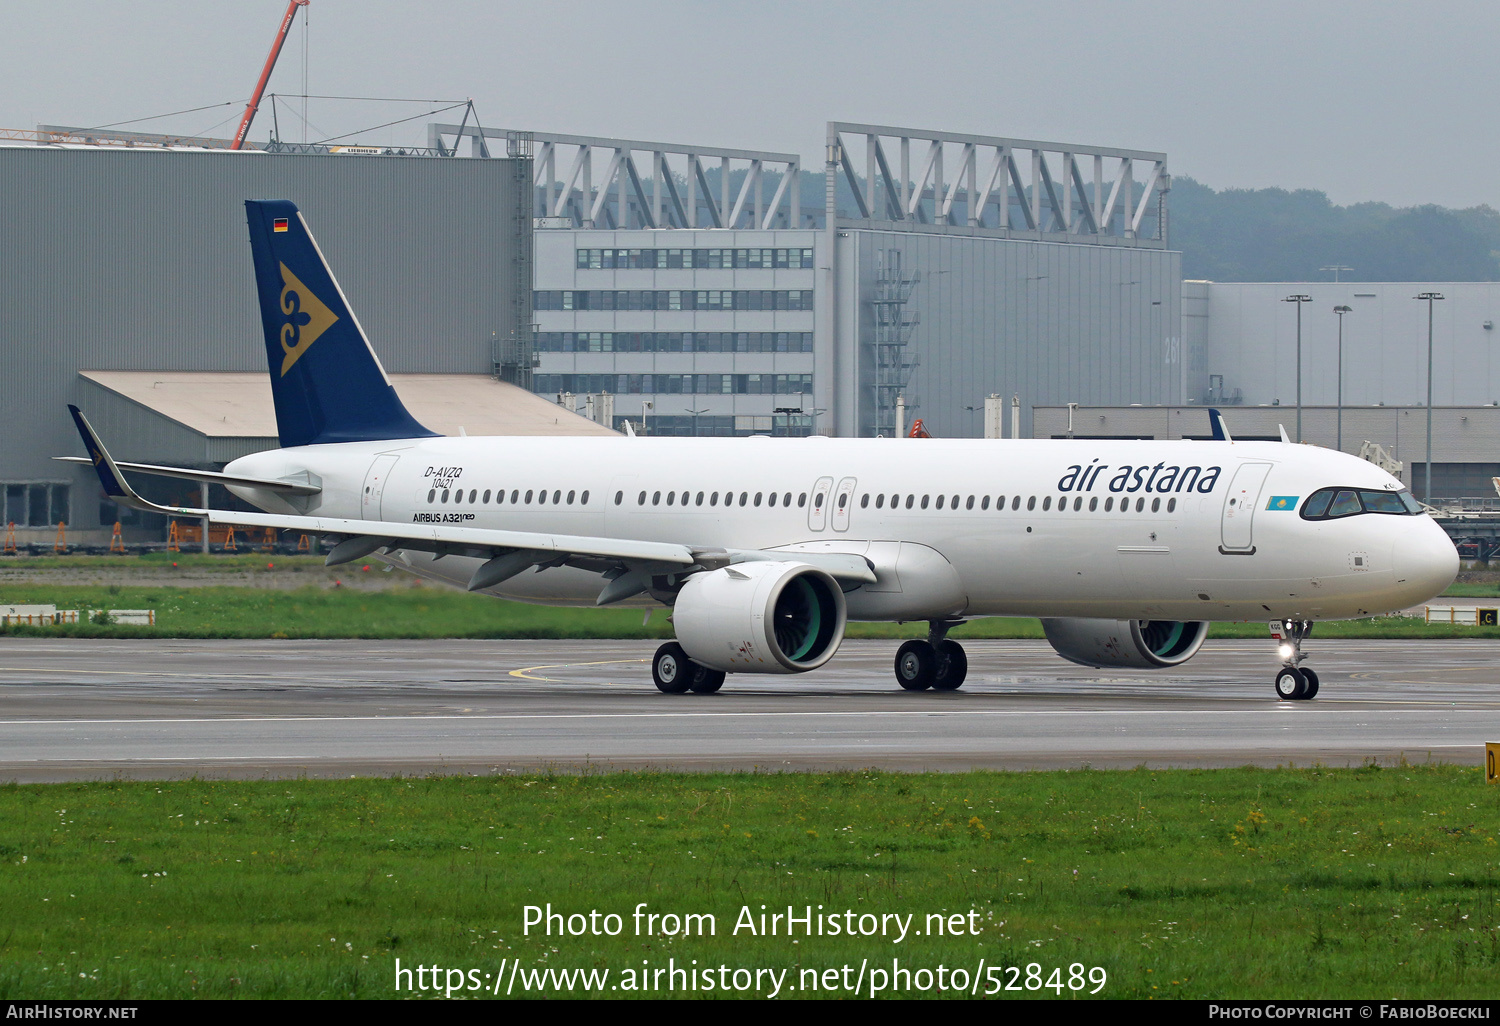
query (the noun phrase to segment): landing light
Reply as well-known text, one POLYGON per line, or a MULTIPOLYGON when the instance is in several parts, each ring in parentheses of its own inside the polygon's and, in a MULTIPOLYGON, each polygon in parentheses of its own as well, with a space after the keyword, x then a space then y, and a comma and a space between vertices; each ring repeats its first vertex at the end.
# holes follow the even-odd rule
POLYGON ((1278 652, 1279 656, 1284 659, 1290 659, 1294 653, 1294 649, 1293 646, 1286 644, 1279 645, 1278 652))

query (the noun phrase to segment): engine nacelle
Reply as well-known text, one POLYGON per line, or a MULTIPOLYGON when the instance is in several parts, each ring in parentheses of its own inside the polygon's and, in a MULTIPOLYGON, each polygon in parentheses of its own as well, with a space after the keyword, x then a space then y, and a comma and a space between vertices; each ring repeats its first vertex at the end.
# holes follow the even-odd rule
POLYGON ((692 660, 716 670, 747 673, 800 673, 820 667, 835 653, 843 638, 846 622, 846 605, 840 586, 828 573, 809 565, 795 562, 745 562, 691 576, 677 594, 672 617, 677 639, 692 660))
POLYGON ((1061 657, 1085 666, 1154 669, 1180 665, 1197 653, 1207 634, 1208 622, 1091 619, 1083 618, 1044 618, 1041 622, 1048 641, 1061 657))

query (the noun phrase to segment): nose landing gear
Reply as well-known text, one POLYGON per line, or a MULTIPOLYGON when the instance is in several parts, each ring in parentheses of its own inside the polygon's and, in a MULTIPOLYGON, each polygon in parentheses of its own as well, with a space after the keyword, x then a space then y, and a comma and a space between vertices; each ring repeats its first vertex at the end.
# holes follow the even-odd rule
POLYGON ((1312 622, 1303 620, 1280 620, 1269 623, 1272 638, 1280 642, 1279 651, 1284 664, 1276 676, 1274 684, 1278 697, 1282 700, 1309 700, 1317 695, 1319 688, 1319 678, 1315 671, 1298 665, 1305 659, 1301 644, 1311 634, 1312 622))

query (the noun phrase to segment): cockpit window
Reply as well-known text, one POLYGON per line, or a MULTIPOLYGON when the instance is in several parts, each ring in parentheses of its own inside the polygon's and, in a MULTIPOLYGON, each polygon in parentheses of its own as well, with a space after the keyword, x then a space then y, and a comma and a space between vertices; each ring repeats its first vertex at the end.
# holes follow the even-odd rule
POLYGON ((1363 512, 1357 491, 1344 489, 1337 492, 1329 508, 1328 517, 1333 518, 1348 516, 1363 512))
POLYGON ((1302 505, 1301 513, 1302 519, 1317 520, 1341 518, 1366 513, 1394 515, 1414 515, 1423 512, 1420 503, 1405 489, 1395 492, 1367 489, 1339 488, 1326 488, 1313 493, 1302 505))

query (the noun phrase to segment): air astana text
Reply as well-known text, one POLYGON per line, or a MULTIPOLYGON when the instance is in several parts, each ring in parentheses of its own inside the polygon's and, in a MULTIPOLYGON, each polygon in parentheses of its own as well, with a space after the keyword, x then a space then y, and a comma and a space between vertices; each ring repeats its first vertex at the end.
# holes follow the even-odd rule
POLYGON ((1097 463, 1097 459, 1087 466, 1072 465, 1058 483, 1058 491, 1093 492, 1098 481, 1107 480, 1107 490, 1112 493, 1141 491, 1161 493, 1174 492, 1191 492, 1208 493, 1213 490, 1221 474, 1221 467, 1178 466, 1161 463, 1137 466, 1123 465, 1106 479, 1104 473, 1111 465, 1097 463))

